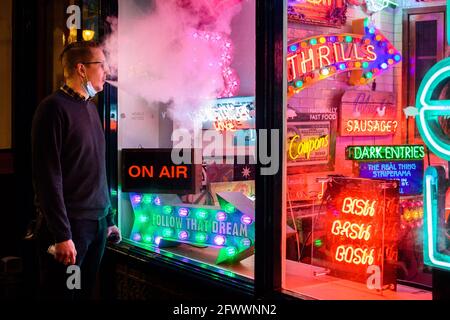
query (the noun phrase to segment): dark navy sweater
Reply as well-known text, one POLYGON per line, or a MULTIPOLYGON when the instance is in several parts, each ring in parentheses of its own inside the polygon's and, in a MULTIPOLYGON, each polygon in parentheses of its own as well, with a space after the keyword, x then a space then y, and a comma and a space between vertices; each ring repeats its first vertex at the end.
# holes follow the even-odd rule
POLYGON ((57 243, 71 239, 70 219, 78 219, 97 220, 106 217, 109 226, 113 225, 106 175, 105 160, 105 141, 104 134, 96 107, 93 102, 78 100, 59 89, 40 103, 34 116, 32 128, 32 152, 33 182, 35 193, 36 205, 43 214, 48 227, 57 243))

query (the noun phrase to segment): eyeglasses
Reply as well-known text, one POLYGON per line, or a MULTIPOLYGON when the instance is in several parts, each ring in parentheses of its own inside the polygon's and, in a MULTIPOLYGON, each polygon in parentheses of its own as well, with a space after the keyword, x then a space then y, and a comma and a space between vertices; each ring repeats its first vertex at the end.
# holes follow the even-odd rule
POLYGON ((102 69, 105 70, 106 70, 107 66, 107 63, 106 62, 98 61, 93 61, 91 62, 81 62, 81 63, 86 65, 93 64, 101 64, 102 69))

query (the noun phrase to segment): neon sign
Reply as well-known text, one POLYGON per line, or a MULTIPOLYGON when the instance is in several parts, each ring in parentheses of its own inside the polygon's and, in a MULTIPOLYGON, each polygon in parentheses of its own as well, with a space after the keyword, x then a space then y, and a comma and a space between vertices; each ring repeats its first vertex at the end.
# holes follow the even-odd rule
POLYGON ((169 247, 182 243, 213 247, 219 249, 216 264, 237 262, 248 257, 253 254, 254 242, 255 237, 254 224, 255 219, 254 215, 253 202, 239 192, 222 192, 217 194, 220 207, 183 204, 177 196, 173 195, 140 194, 130 193, 130 199, 135 217, 130 239, 144 246, 169 247))
POLYGON ((395 133, 398 126, 398 121, 394 120, 395 121, 389 120, 367 120, 355 119, 351 119, 346 122, 344 129, 346 133, 354 135, 373 135, 374 133, 381 134, 391 134, 395 133))
POLYGON ((326 135, 318 137, 311 137, 301 140, 300 135, 295 135, 291 140, 289 146, 289 157, 291 160, 295 160, 301 157, 305 159, 310 159, 311 153, 320 149, 329 147, 329 139, 330 141, 329 135, 326 135))
POLYGON ((390 6, 395 8, 399 5, 395 2, 390 0, 366 0, 366 4, 369 11, 373 12, 377 12, 381 11, 390 6))
POLYGON ((236 131, 242 129, 249 129, 254 127, 255 117, 254 97, 235 97, 237 98, 221 99, 216 100, 216 105, 201 110, 192 116, 193 119, 202 121, 204 123, 203 128, 206 129, 213 128, 216 130, 221 132, 226 131, 236 131))
MULTIPOLYGON (((431 166, 426 169, 424 177, 424 258, 425 264, 438 268, 446 270, 450 270, 450 256, 448 253, 448 232, 446 226, 448 223, 445 218, 445 195, 447 191, 447 182, 445 170, 442 166, 431 166)), ((439 121, 439 116, 446 116, 450 115, 450 100, 435 100, 433 95, 438 88, 450 79, 450 57, 439 62, 430 69, 425 76, 419 88, 416 100, 416 104, 419 114, 416 118, 416 122, 423 141, 427 144, 428 148, 441 158, 450 161, 450 138, 445 135, 440 126, 439 121)))
POLYGON ((337 26, 344 25, 346 21, 346 12, 347 6, 344 0, 289 0, 288 7, 288 20, 296 23, 300 23, 329 26, 337 26))
POLYGON ((346 146, 346 160, 356 160, 360 161, 367 160, 422 160, 425 155, 425 151, 424 146, 420 145, 394 145, 372 146, 366 145, 368 146, 346 146))
MULTIPOLYGON (((226 34, 217 32, 199 31, 195 31, 192 36, 194 39, 211 43, 216 49, 221 51, 220 57, 220 61, 217 62, 216 65, 221 68, 224 85, 224 89, 218 94, 217 98, 228 97, 232 97, 236 95, 239 91, 240 87, 240 80, 236 70, 230 67, 232 62, 233 56, 233 47, 232 42, 226 34)), ((214 65, 212 62, 210 65, 214 65)))
POLYGON ((397 50, 378 29, 368 25, 368 19, 361 19, 353 21, 354 34, 322 35, 294 41, 289 44, 287 61, 288 67, 288 95, 291 96, 310 86, 316 82, 341 73, 353 71, 349 83, 353 85, 362 85, 366 84, 381 73, 401 60, 401 55, 397 50))
POLYGON ((154 192, 184 194, 191 194, 197 192, 201 184, 201 166, 193 164, 194 152, 191 152, 191 163, 187 164, 174 164, 171 157, 172 153, 172 149, 122 149, 122 191, 129 192, 154 192))
POLYGON ((341 136, 370 136, 389 135, 395 133, 399 124, 397 120, 397 109, 395 103, 395 98, 393 94, 389 92, 379 92, 355 90, 345 91, 341 103, 340 124, 340 132, 341 136))
POLYGON ((399 180, 399 191, 401 195, 422 195, 422 182, 424 170, 423 169, 423 160, 414 160, 412 161, 394 161, 372 162, 366 162, 364 161, 359 163, 359 177, 372 179, 395 180, 399 180))
POLYGON ((427 145, 436 155, 445 160, 450 161, 450 138, 440 129, 439 116, 450 116, 450 100, 436 100, 431 97, 439 86, 447 81, 450 77, 450 57, 439 62, 428 71, 423 80, 417 94, 416 104, 419 114, 416 118, 416 122, 423 140, 427 145))
POLYGON ((382 268, 384 284, 395 284, 395 272, 391 272, 387 266, 390 262, 394 265, 397 258, 397 236, 400 220, 398 214, 398 188, 390 182, 351 178, 331 177, 327 187, 327 213, 320 219, 325 219, 319 224, 324 226, 323 237, 312 241, 321 242, 321 246, 315 248, 317 257, 318 264, 329 269, 332 275, 365 283, 367 279, 367 268, 372 265, 382 268))
POLYGON ((337 124, 334 120, 320 121, 323 119, 336 119, 336 113, 300 114, 296 116, 295 120, 306 120, 308 121, 288 122, 287 131, 287 144, 288 172, 291 174, 306 172, 325 170, 332 170, 334 162, 336 128, 337 124))

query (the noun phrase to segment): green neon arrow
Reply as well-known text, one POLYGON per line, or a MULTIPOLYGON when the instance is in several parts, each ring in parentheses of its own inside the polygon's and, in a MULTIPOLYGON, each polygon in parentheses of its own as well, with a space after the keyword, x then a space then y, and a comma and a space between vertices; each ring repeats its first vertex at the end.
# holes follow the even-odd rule
POLYGON ((424 176, 424 254, 424 263, 434 267, 446 270, 450 270, 450 250, 447 246, 445 223, 445 196, 447 188, 445 181, 445 169, 442 167, 428 167, 424 176))
POLYGON ((130 240, 143 244, 161 247, 173 246, 183 243, 201 246, 216 247, 219 251, 216 264, 237 262, 250 256, 254 253, 254 241, 255 237, 253 201, 238 192, 223 192, 218 194, 220 207, 183 204, 177 196, 171 195, 138 194, 130 193, 130 198, 135 216, 130 240))

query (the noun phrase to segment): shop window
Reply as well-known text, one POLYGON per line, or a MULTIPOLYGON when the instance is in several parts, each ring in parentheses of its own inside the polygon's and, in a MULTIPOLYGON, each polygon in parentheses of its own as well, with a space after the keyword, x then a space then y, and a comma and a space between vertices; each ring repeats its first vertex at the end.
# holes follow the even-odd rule
POLYGON ((118 221, 126 245, 139 249, 144 255, 155 253, 230 276, 251 280, 254 274, 254 234, 255 164, 253 156, 255 149, 255 1, 215 1, 213 5, 207 1, 119 1, 117 21, 113 22, 111 35, 107 48, 112 67, 117 66, 117 74, 111 74, 118 81, 109 83, 118 87, 117 126, 119 162, 118 221), (172 151, 180 147, 187 148, 179 153, 189 160, 181 165, 174 162, 172 151), (114 43, 118 43, 118 50, 114 51, 114 43))
POLYGON ((416 87, 429 69, 442 57, 437 53, 443 47, 443 26, 437 17, 424 19, 414 16, 414 30, 401 28, 403 13, 411 4, 391 6, 366 6, 355 0, 341 8, 339 24, 330 27, 316 21, 318 15, 336 14, 341 2, 335 1, 321 3, 308 1, 304 3, 288 2, 293 11, 311 15, 311 7, 317 6, 317 14, 314 19, 302 18, 309 23, 288 17, 287 71, 288 99, 286 118, 286 151, 287 157, 285 183, 286 200, 285 221, 285 255, 283 288, 292 294, 315 299, 386 300, 409 299, 431 299, 432 280, 431 269, 426 267, 423 260, 423 176, 427 166, 426 148, 420 140, 401 145, 407 131, 400 100, 404 87, 412 98, 416 93, 416 87), (412 61, 411 77, 399 77, 406 60, 412 61), (409 46, 414 52, 413 60, 403 53, 409 46))
POLYGON ((46 70, 49 74, 48 83, 46 83, 46 91, 51 92, 57 90, 64 82, 64 77, 60 59, 60 55, 66 45, 76 41, 88 41, 92 40, 97 41, 100 39, 99 34, 99 26, 98 21, 100 14, 100 1, 96 0, 65 0, 61 1, 48 1, 46 4, 47 25, 47 31, 46 38, 48 43, 46 55, 50 67, 46 70))
MULTIPOLYGON (((444 8, 435 9, 431 8, 415 9, 405 10, 404 19, 405 37, 409 45, 404 47, 404 53, 410 57, 405 63, 404 67, 408 80, 403 93, 406 94, 408 106, 415 106, 416 95, 422 80, 428 70, 437 62, 444 58, 445 45, 444 44, 444 27, 445 19, 444 8)), ((420 135, 411 118, 411 125, 408 120, 409 133, 408 131, 409 142, 417 141, 421 141, 420 135)))

